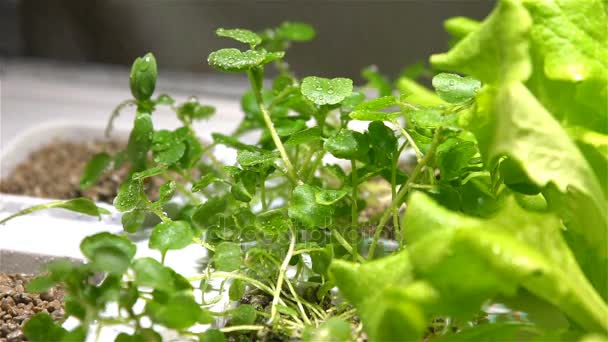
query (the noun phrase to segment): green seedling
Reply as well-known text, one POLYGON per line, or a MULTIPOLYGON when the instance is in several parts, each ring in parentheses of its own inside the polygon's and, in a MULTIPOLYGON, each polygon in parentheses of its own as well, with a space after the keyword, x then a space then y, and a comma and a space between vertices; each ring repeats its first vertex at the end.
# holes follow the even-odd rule
MULTIPOLYGON (((75 267, 55 262, 29 288, 40 292, 58 283, 67 289, 66 315, 78 318, 81 325, 68 331, 41 313, 26 323, 23 331, 30 340, 83 340, 93 325, 125 324, 133 329, 118 336, 117 341, 159 340, 157 326, 175 330, 184 338, 204 341, 298 339, 306 341, 499 340, 604 340, 608 332, 608 231, 606 171, 608 55, 607 4, 599 0, 500 0, 490 15, 481 22, 462 18, 450 19, 445 26, 453 36, 450 51, 430 57, 432 70, 417 64, 392 81, 372 66, 362 71, 367 83, 357 86, 347 78, 296 77, 285 61, 290 44, 310 40, 316 35, 309 25, 291 22, 260 32, 238 29, 217 29, 217 35, 244 44, 239 48, 222 49, 209 54, 209 64, 220 71, 245 74, 252 88, 240 98, 245 117, 232 136, 214 133, 212 143, 201 143, 192 129, 192 122, 213 115, 213 109, 194 100, 178 105, 167 95, 154 96, 157 67, 151 53, 135 61, 130 79, 133 98, 124 102, 113 117, 128 103, 136 107, 133 129, 124 156, 132 174, 120 187, 114 205, 123 214, 124 236, 102 233, 84 239, 81 248, 89 263, 75 267), (187 279, 163 263, 166 255, 193 243, 207 249, 211 256, 201 264, 201 274, 187 279), (158 258, 134 258, 135 247, 126 236, 143 228, 145 215, 156 215, 161 222, 152 228, 148 247, 158 251, 158 258), (155 108, 169 104, 184 125, 174 131, 158 130, 153 125, 155 108), (147 177, 165 177, 159 198, 149 198, 143 190, 147 177), (237 163, 228 165, 213 154, 217 144, 237 150, 237 163), (191 326, 213 322, 215 316, 224 318, 227 324, 200 334, 192 332, 191 326), (176 215, 167 215, 162 208, 176 195, 188 201, 176 215), (432 73, 433 90, 416 83, 412 76, 432 73), (224 311, 211 310, 223 295, 236 303, 224 311), (258 142, 244 142, 240 136, 247 131, 261 132, 258 142), (488 306, 499 303, 510 309, 501 314, 487 313, 488 306), (353 131, 348 123, 355 120, 368 122, 367 130, 353 131), (267 68, 276 67, 279 74, 269 83, 263 81, 267 68), (98 285, 85 280, 98 272, 106 275, 98 285), (112 302, 121 308, 111 316, 103 310, 112 302), (337 157, 339 164, 326 164, 325 156, 337 157), (403 165, 406 154, 415 156, 413 163, 403 165)), ((81 185, 90 186, 120 157, 102 153, 88 163, 81 185)), ((103 212, 85 200, 74 200, 28 210, 56 207, 98 215, 103 212)))

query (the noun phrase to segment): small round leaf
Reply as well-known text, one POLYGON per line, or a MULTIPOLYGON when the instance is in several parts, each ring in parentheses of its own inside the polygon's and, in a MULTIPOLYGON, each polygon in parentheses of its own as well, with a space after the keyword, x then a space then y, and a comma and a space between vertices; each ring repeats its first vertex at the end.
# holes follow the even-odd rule
POLYGON ((318 105, 333 105, 341 102, 352 93, 353 88, 353 84, 352 80, 345 78, 336 78, 330 79, 312 76, 304 78, 302 82, 301 89, 302 94, 309 100, 318 105))

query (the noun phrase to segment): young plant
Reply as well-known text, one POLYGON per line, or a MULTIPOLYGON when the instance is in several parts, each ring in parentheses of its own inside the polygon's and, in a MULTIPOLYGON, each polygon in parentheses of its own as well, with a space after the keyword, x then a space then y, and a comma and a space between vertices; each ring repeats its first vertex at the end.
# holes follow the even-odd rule
MULTIPOLYGON (((130 163, 131 175, 119 189, 114 205, 123 215, 124 236, 102 233, 86 238, 80 246, 89 263, 77 266, 53 262, 46 273, 28 285, 31 291, 42 291, 58 283, 67 288, 66 313, 80 320, 78 328, 68 331, 40 313, 25 324, 25 334, 32 340, 83 340, 92 325, 127 324, 132 332, 119 334, 117 341, 160 340, 159 327, 176 330, 183 338, 217 341, 232 339, 371 340, 574 340, 602 340, 608 333, 608 232, 606 175, 608 120, 606 89, 608 82, 606 19, 606 4, 598 0, 571 2, 501 0, 483 23, 463 18, 449 19, 445 26, 453 36, 451 51, 431 57, 432 71, 408 69, 394 84, 372 67, 362 71, 367 84, 358 88, 347 78, 297 77, 284 59, 289 44, 313 39, 315 30, 303 23, 289 23, 258 33, 243 29, 217 29, 217 35, 245 44, 243 49, 222 49, 209 54, 209 64, 220 71, 246 74, 252 88, 240 98, 245 117, 231 136, 215 133, 211 144, 200 143, 191 127, 193 121, 210 116, 214 110, 193 100, 177 106, 167 94, 153 99, 157 68, 152 54, 136 60, 130 78, 134 99, 122 103, 112 118, 127 104, 135 104, 137 109, 127 149, 115 156, 96 155, 86 168, 82 186, 92 185, 110 164, 130 163), (164 264, 166 254, 191 244, 199 244, 211 254, 198 276, 186 278, 164 264), (152 228, 148 246, 159 252, 159 258, 135 258, 135 247, 127 235, 140 230, 147 214, 157 215, 160 222, 152 228), (171 105, 184 126, 172 131, 153 129, 152 115, 157 105, 171 105), (145 191, 145 179, 154 175, 167 179, 157 199, 149 199, 145 191), (227 164, 213 155, 218 144, 237 150, 237 164, 227 164), (163 208, 177 192, 189 201, 175 215, 167 215, 163 208), (227 324, 198 334, 195 325, 213 323, 216 317, 227 318, 227 324), (409 76, 432 74, 433 93, 409 76), (265 69, 272 63, 279 71, 270 84, 264 81, 265 69), (227 295, 234 305, 220 312, 213 305, 227 295), (261 133, 256 143, 240 139, 249 130, 261 133), (369 122, 365 131, 351 129, 353 120, 369 122), (491 309, 499 305, 508 308, 497 314, 491 309), (100 273, 104 277, 98 283, 89 280, 100 273), (117 303, 119 310, 109 311, 109 303, 117 303), (327 155, 339 161, 328 164, 327 155)), ((49 205, 74 210, 74 203, 49 205)), ((86 213, 100 215, 88 202, 86 213)))

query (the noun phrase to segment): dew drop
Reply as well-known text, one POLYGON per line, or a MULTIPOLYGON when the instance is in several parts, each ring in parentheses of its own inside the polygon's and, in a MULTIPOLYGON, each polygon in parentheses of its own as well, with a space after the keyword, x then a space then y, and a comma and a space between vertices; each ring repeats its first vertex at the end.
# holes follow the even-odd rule
POLYGON ((450 80, 449 82, 449 86, 451 87, 455 86, 455 81, 454 80, 450 80))

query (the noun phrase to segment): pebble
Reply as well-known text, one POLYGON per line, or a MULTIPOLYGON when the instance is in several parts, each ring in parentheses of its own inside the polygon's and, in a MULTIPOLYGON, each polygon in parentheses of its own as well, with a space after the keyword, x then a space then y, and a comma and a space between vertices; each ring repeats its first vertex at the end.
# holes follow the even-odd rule
POLYGON ((52 289, 42 294, 31 294, 26 292, 25 285, 33 277, 16 274, 8 274, 0 273, 0 316, 0 342, 20 342, 26 340, 22 332, 22 326, 30 317, 39 312, 45 312, 50 313, 52 318, 56 320, 62 319, 65 313, 63 306, 63 291, 60 289, 52 289))

